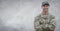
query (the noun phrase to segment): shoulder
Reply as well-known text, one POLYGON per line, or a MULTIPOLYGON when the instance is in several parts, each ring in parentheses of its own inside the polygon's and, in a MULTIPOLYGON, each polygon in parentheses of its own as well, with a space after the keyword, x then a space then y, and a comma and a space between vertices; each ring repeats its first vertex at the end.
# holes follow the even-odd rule
POLYGON ((35 22, 39 21, 40 19, 40 14, 38 15, 34 18, 35 22))
POLYGON ((50 18, 53 19, 55 18, 55 16, 51 14, 50 13, 50 18))
POLYGON ((35 19, 39 19, 41 16, 41 14, 40 14, 36 16, 35 19))

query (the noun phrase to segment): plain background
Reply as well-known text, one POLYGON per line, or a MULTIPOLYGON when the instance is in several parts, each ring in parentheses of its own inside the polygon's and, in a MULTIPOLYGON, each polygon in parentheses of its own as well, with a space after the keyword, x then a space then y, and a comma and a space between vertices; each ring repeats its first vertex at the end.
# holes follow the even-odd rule
POLYGON ((42 10, 41 5, 42 2, 44 1, 48 1, 50 5, 50 7, 49 12, 56 17, 56 23, 57 21, 56 25, 57 24, 55 31, 60 31, 60 0, 0 0, 0 31, 34 31, 34 23, 33 25, 34 21, 34 17, 35 17, 39 14, 40 14, 42 10))

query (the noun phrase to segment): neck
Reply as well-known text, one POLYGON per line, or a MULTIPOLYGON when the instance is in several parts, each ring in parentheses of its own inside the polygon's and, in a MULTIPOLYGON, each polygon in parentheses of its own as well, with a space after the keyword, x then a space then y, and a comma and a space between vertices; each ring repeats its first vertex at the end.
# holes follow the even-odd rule
POLYGON ((47 15, 48 14, 48 10, 47 12, 43 11, 42 13, 43 15, 47 15))

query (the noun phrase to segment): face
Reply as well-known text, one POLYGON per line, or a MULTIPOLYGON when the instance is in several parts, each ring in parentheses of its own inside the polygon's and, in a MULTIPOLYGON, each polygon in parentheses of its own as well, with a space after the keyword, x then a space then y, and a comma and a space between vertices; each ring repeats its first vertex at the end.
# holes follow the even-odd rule
POLYGON ((42 7, 43 11, 47 12, 49 8, 49 6, 47 5, 43 6, 42 7))

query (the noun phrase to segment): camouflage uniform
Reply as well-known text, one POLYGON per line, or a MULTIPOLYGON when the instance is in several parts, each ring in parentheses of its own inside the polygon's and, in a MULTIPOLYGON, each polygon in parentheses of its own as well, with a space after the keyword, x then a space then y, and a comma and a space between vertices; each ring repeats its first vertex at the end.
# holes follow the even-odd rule
POLYGON ((35 17, 34 26, 35 31, 54 31, 54 30, 56 26, 56 24, 55 17, 52 15, 51 14, 45 15, 40 14, 39 16, 35 17))

